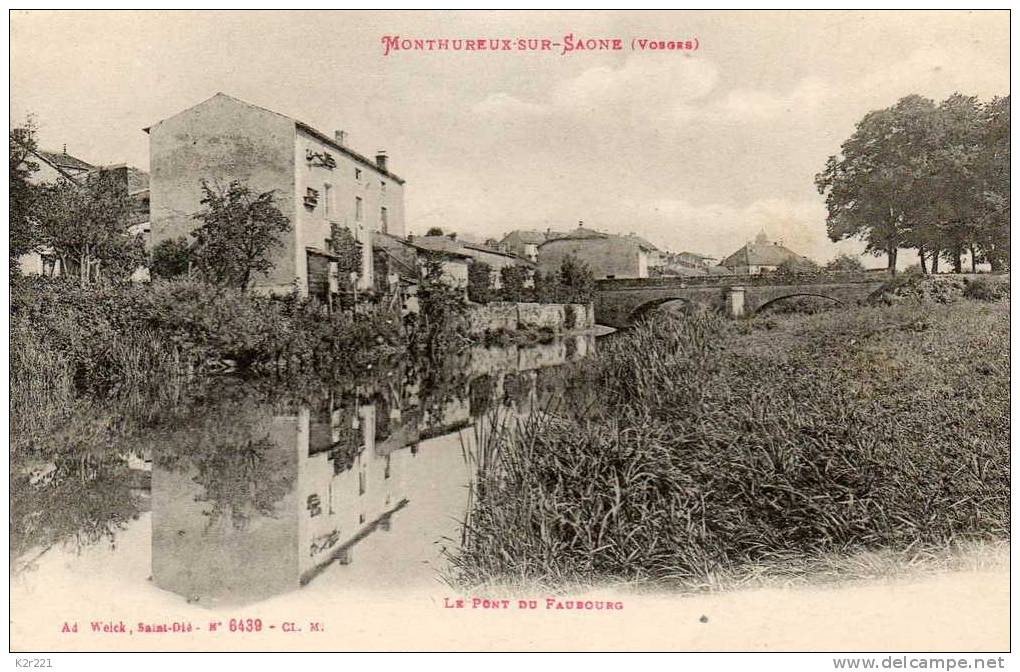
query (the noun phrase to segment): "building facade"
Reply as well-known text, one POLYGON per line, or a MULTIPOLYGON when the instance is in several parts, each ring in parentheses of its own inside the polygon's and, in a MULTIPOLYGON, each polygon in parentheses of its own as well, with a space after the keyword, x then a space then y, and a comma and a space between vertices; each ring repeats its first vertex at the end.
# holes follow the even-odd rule
MULTIPOLYGON (((123 164, 104 166, 93 165, 68 154, 65 147, 63 153, 41 150, 29 151, 30 158, 39 168, 28 177, 31 183, 37 185, 55 184, 62 181, 84 187, 89 179, 100 179, 107 180, 132 201, 132 209, 129 215, 129 234, 142 236, 147 245, 149 241, 149 206, 148 175, 145 171, 123 164)), ((21 256, 18 261, 20 271, 26 275, 58 276, 65 272, 57 255, 45 248, 21 256)), ((131 279, 141 280, 148 278, 146 269, 138 269, 131 279)))
POLYGON ((543 273, 557 272, 566 257, 572 256, 590 267, 596 279, 617 278, 649 278, 649 256, 652 251, 639 237, 613 235, 581 227, 570 233, 547 241, 538 247, 538 267, 543 273))
POLYGON ((220 93, 146 129, 150 136, 152 245, 167 239, 189 235, 197 223, 193 215, 202 209, 202 181, 225 188, 231 181, 240 181, 258 193, 274 191, 277 206, 292 224, 290 232, 272 254, 273 268, 266 276, 255 279, 255 289, 284 294, 295 287, 304 295, 324 279, 312 276, 328 272, 318 260, 330 257, 331 232, 338 227, 348 228, 363 250, 358 286, 366 289, 374 285, 373 234, 404 235, 404 180, 389 171, 386 154, 381 152, 372 160, 348 147, 344 132, 327 135, 297 120, 220 93))
POLYGON ((536 263, 538 259, 538 247, 551 237, 549 234, 537 231, 529 230, 515 230, 504 236, 500 243, 500 248, 504 251, 524 258, 536 263))
POLYGON ((779 242, 774 242, 769 240, 766 233, 762 230, 754 240, 746 244, 738 250, 721 261, 719 265, 734 274, 745 274, 752 275, 774 271, 786 262, 814 264, 808 259, 787 248, 779 242))
POLYGON ((502 287, 501 272, 504 267, 520 266, 532 270, 534 263, 525 258, 508 252, 446 236, 432 235, 434 236, 416 236, 412 239, 414 244, 427 249, 467 256, 474 263, 479 262, 487 264, 491 270, 491 287, 496 290, 502 287))

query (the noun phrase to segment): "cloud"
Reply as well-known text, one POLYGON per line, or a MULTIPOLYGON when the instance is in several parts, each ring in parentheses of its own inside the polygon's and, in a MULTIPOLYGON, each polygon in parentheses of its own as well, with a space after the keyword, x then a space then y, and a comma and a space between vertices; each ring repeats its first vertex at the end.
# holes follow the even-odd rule
POLYGON ((707 111, 710 118, 720 115, 730 120, 743 121, 770 121, 782 116, 792 117, 805 116, 810 117, 837 97, 837 92, 833 86, 822 77, 810 76, 801 80, 796 86, 786 93, 779 93, 757 89, 739 88, 729 91, 726 96, 709 107, 707 111))
POLYGON ((577 75, 553 85, 546 98, 540 101, 526 101, 505 92, 493 93, 474 105, 471 111, 485 118, 507 118, 519 115, 576 121, 594 125, 619 124, 622 116, 641 123, 654 123, 675 126, 693 118, 693 104, 709 95, 718 82, 718 70, 712 63, 702 58, 672 56, 661 58, 633 55, 617 66, 600 66, 589 68, 577 75))

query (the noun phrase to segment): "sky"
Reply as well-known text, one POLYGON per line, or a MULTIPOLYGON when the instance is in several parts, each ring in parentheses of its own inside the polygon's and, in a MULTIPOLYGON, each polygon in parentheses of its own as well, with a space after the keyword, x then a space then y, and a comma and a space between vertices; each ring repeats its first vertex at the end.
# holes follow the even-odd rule
POLYGON ((42 148, 66 150, 89 163, 148 166, 148 137, 141 129, 221 92, 301 120, 329 134, 345 129, 349 145, 367 156, 386 149, 392 170, 406 180, 406 230, 420 235, 433 225, 484 240, 518 228, 569 230, 579 224, 610 232, 639 234, 664 249, 725 257, 764 229, 769 237, 821 262, 864 247, 857 242, 831 243, 825 235, 825 206, 812 181, 864 114, 916 93, 939 101, 955 91, 985 99, 1009 93, 1009 16, 1007 11, 943 12, 702 11, 698 12, 317 12, 70 12, 18 11, 11 14, 11 119, 14 124, 34 115, 42 148), (568 33, 577 38, 620 38, 625 48, 618 51, 383 52, 382 38, 546 38, 560 43, 568 33), (633 51, 632 40, 698 39, 694 51, 633 51))

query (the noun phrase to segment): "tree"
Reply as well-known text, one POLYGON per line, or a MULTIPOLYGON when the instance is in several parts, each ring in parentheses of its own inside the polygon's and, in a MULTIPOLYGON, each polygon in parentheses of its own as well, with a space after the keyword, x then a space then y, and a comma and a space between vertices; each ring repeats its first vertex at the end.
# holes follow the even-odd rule
POLYGON ((936 241, 938 253, 932 253, 932 266, 937 272, 938 254, 952 263, 955 272, 962 273, 962 255, 973 247, 979 220, 980 183, 975 169, 981 147, 982 121, 981 106, 977 98, 954 94, 939 104, 935 118, 928 164, 932 187, 926 201, 932 212, 927 222, 932 230, 926 238, 936 241))
POLYGON ((982 120, 981 147, 976 160, 975 171, 979 185, 979 224, 976 228, 972 260, 979 256, 989 263, 994 273, 1009 269, 1010 253, 1010 95, 997 97, 982 107, 982 120))
POLYGON ((419 272, 417 296, 420 307, 417 322, 412 330, 412 337, 417 349, 427 353, 429 357, 435 360, 464 346, 467 342, 467 322, 466 315, 468 307, 463 288, 450 283, 447 278, 440 254, 431 254, 426 252, 419 272))
POLYGON ((492 267, 487 263, 480 261, 473 261, 468 268, 468 284, 467 288, 469 300, 478 303, 489 303, 493 298, 493 294, 491 286, 492 274, 492 267))
POLYGON ((34 121, 30 116, 22 126, 11 129, 9 133, 9 224, 9 247, 10 269, 14 272, 18 258, 36 249, 41 241, 33 213, 39 188, 31 183, 31 177, 40 167, 32 158, 32 151, 36 150, 35 127, 34 121))
POLYGON ((193 216, 202 223, 192 233, 195 240, 193 252, 196 267, 206 281, 221 285, 247 289, 255 274, 267 275, 274 265, 271 259, 272 249, 282 243, 282 234, 289 232, 292 225, 277 207, 273 190, 256 194, 246 185, 232 180, 226 188, 211 185, 204 179, 200 184, 204 195, 200 202, 205 208, 193 216))
POLYGON ((441 227, 432 227, 427 230, 425 236, 441 236, 445 235, 441 227))
POLYGON ((859 257, 847 254, 841 254, 827 263, 825 269, 830 271, 847 272, 856 272, 864 270, 864 266, 859 257))
POLYGON ((131 217, 134 206, 123 187, 110 173, 98 172, 89 175, 82 184, 66 180, 41 187, 34 208, 34 218, 38 221, 40 243, 49 247, 61 261, 61 273, 77 278, 83 286, 103 276, 116 279, 127 277, 137 268, 145 263, 144 243, 140 235, 131 233, 131 217))
POLYGON ((791 275, 816 273, 821 270, 818 264, 808 258, 802 257, 794 257, 785 260, 776 267, 776 274, 791 275))
POLYGON ((150 263, 150 276, 168 279, 184 276, 189 273, 191 258, 190 244, 185 236, 162 241, 153 248, 150 263))
POLYGON ((912 94, 902 99, 893 107, 869 113, 859 122, 853 135, 843 143, 838 156, 830 156, 824 170, 814 178, 819 193, 826 196, 828 235, 833 242, 856 237, 866 243, 866 251, 873 254, 887 254, 889 271, 895 273, 898 249, 918 241, 915 234, 931 216, 929 205, 934 186, 928 169, 936 108, 931 100, 912 94))
POLYGON ((526 271, 524 267, 517 265, 504 266, 500 271, 501 283, 501 293, 502 297, 505 301, 516 302, 524 301, 525 288, 524 287, 526 271))
POLYGON ((566 303, 578 303, 587 304, 593 300, 595 293, 595 285, 594 274, 589 266, 572 255, 569 255, 563 259, 559 272, 559 301, 566 303))
POLYGON ((355 237, 347 227, 334 221, 331 225, 330 249, 333 253, 339 257, 337 264, 338 281, 342 287, 350 290, 352 285, 351 274, 360 274, 362 264, 361 251, 355 237))

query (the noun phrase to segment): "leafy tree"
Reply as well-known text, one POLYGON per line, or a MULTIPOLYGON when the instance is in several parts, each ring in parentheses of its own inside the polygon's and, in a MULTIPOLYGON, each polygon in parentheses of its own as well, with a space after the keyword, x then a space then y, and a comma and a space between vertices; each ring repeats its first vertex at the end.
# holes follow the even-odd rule
POLYGON ((516 302, 524 301, 525 291, 524 285, 526 274, 526 268, 516 265, 504 266, 500 271, 501 283, 501 293, 502 297, 505 301, 516 302))
POLYGON ((849 272, 864 271, 864 266, 861 260, 856 255, 842 254, 827 263, 825 269, 831 271, 849 272))
POLYGON ((170 278, 185 276, 189 273, 191 258, 190 244, 185 236, 163 240, 153 248, 150 264, 150 273, 153 277, 170 278))
POLYGON ((445 235, 441 227, 432 227, 427 230, 425 236, 441 236, 445 235))
POLYGON ((569 255, 563 259, 559 272, 559 301, 566 303, 580 303, 587 304, 593 300, 595 293, 595 285, 594 274, 589 266, 572 255, 569 255))
POLYGON ((417 294, 419 305, 419 314, 417 320, 411 331, 416 348, 426 353, 430 358, 439 359, 445 354, 456 350, 468 342, 466 338, 467 326, 466 315, 468 306, 464 291, 461 287, 451 284, 446 277, 441 256, 426 254, 419 275, 417 294))
POLYGON ((193 254, 198 271, 208 281, 216 284, 246 289, 255 274, 266 275, 275 266, 271 259, 272 250, 282 242, 282 235, 290 230, 291 224, 277 207, 273 190, 256 194, 246 185, 232 180, 226 188, 211 185, 203 179, 201 186, 204 196, 200 202, 205 208, 193 216, 202 223, 192 232, 195 242, 193 254))
POLYGON ((818 264, 809 259, 802 257, 788 258, 778 265, 775 272, 782 275, 793 275, 815 273, 819 272, 821 269, 818 264))
POLYGON ((30 117, 22 126, 11 129, 9 133, 9 204, 10 210, 9 253, 11 273, 16 267, 17 258, 38 248, 39 242, 39 232, 33 217, 33 212, 39 189, 31 183, 31 175, 40 169, 38 163, 32 160, 32 151, 36 150, 35 126, 34 120, 30 117))
POLYGON ((479 303, 489 303, 493 298, 493 294, 491 286, 492 272, 492 268, 489 264, 479 261, 475 261, 468 266, 468 283, 467 288, 469 300, 479 303))
POLYGON ((932 100, 912 94, 902 99, 893 107, 868 113, 857 125, 855 132, 841 147, 840 155, 829 157, 824 170, 814 178, 819 193, 826 196, 828 235, 833 242, 856 237, 866 242, 866 251, 873 254, 887 254, 889 271, 895 272, 898 248, 917 242, 916 232, 931 218, 930 199, 935 186, 930 177, 929 167, 936 109, 932 100))
POLYGON ((330 248, 333 253, 339 257, 337 265, 340 286, 350 289, 352 273, 360 274, 362 262, 360 249, 354 235, 346 226, 333 222, 331 226, 330 248))
POLYGON ((979 257, 988 262, 994 272, 1008 270, 1010 262, 1010 95, 994 98, 982 108, 982 120, 981 147, 975 163, 975 170, 979 184, 980 215, 972 252, 972 261, 979 257))
MULTIPOLYGON (((969 250, 975 237, 978 218, 980 187, 975 169, 981 145, 982 125, 981 107, 976 97, 967 97, 957 93, 944 100, 938 107, 932 134, 932 146, 929 150, 929 168, 932 186, 927 203, 932 211, 928 223, 931 230, 927 238, 936 241, 940 255, 952 263, 955 272, 962 272, 962 255, 969 250)), ((933 270, 937 270, 938 255, 933 249, 932 260, 933 270)))
POLYGON ((110 173, 100 172, 90 175, 82 185, 66 179, 40 189, 34 209, 39 228, 39 241, 51 248, 61 261, 62 273, 77 278, 83 286, 103 276, 116 279, 126 277, 145 262, 144 243, 140 235, 131 233, 131 217, 134 206, 126 191, 110 173))

